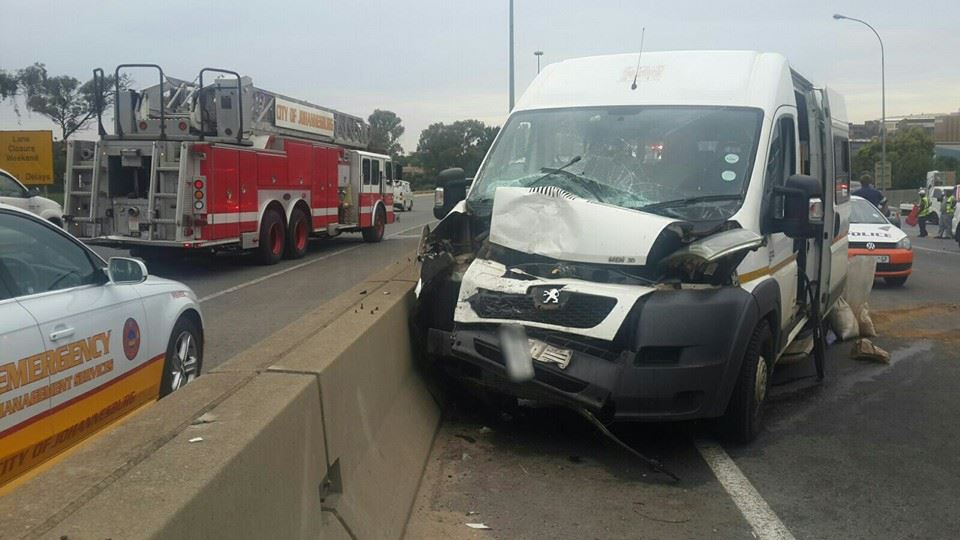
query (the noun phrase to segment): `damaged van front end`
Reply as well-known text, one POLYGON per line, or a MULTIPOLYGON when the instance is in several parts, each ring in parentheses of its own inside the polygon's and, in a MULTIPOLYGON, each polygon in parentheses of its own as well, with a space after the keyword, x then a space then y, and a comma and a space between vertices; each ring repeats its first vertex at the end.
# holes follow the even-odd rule
POLYGON ((422 266, 417 319, 432 364, 455 378, 489 392, 583 409, 602 419, 624 421, 677 420, 722 416, 740 371, 740 361, 761 315, 754 295, 740 287, 736 269, 745 256, 762 245, 762 237, 730 220, 692 222, 581 198, 556 186, 499 188, 489 213, 478 211, 461 201, 432 232, 426 232, 419 253, 422 266))

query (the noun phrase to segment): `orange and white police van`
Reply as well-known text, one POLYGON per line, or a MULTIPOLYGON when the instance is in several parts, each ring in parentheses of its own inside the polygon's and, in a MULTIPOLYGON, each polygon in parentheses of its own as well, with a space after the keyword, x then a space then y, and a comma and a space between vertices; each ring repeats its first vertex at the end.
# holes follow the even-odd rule
MULTIPOLYGON (((159 83, 139 91, 114 85, 114 131, 108 134, 102 123, 102 104, 97 105, 100 140, 68 142, 65 189, 65 223, 68 231, 90 243, 131 249, 133 255, 148 259, 191 251, 247 250, 256 252, 264 265, 305 255, 310 237, 331 237, 346 232, 359 232, 367 242, 380 242, 386 224, 394 222, 393 182, 402 178, 401 168, 386 155, 368 152, 369 130, 363 119, 253 87, 251 79, 225 69, 203 68, 193 83, 166 76, 158 65, 129 64, 116 67, 114 80, 126 80, 123 75, 135 70, 152 70, 159 74, 159 83)), ((103 88, 103 70, 94 70, 94 85, 103 88)))
POLYGON ((203 325, 195 293, 181 283, 148 275, 142 260, 112 257, 109 263, 49 221, 11 206, 0 204, 0 488, 136 409, 182 387, 199 375, 203 357, 203 325))
POLYGON ((853 196, 851 210, 848 256, 852 257, 857 256, 870 256, 877 259, 875 278, 881 278, 888 284, 894 286, 902 286, 907 280, 912 271, 913 254, 911 242, 907 234, 888 220, 872 203, 860 197, 853 196))

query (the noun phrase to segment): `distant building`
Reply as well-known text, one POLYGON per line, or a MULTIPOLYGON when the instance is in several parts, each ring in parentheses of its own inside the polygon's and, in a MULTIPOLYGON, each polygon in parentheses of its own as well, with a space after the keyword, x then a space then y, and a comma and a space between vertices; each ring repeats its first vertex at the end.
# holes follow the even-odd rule
POLYGON ((911 128, 917 128, 921 129, 928 135, 932 137, 934 134, 935 122, 939 115, 931 114, 919 114, 906 116, 896 121, 895 127, 891 129, 888 121, 888 133, 911 128))
POLYGON ((849 136, 851 140, 864 141, 868 141, 874 137, 879 137, 880 133, 880 121, 867 121, 861 124, 851 123, 849 125, 849 136))
POLYGON ((936 118, 933 133, 934 141, 939 144, 944 143, 951 143, 960 144, 960 111, 945 115, 941 115, 936 118))

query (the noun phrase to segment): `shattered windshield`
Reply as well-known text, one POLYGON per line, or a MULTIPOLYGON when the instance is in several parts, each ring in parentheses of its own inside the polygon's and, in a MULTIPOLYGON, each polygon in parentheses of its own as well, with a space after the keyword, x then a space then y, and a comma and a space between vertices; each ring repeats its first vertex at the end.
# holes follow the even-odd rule
POLYGON ((756 109, 721 107, 670 107, 634 106, 619 107, 533 110, 516 113, 508 121, 478 176, 468 201, 475 209, 490 205, 497 188, 548 185, 559 187, 583 198, 690 220, 726 219, 739 208, 752 169, 763 113, 756 109))

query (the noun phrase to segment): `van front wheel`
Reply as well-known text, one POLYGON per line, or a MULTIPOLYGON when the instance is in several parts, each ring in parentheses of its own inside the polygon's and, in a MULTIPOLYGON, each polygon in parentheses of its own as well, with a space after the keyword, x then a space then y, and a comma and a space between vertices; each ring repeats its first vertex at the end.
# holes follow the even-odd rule
POLYGON ((733 441, 744 444, 753 441, 760 432, 762 425, 763 406, 770 383, 772 356, 769 351, 772 338, 769 323, 763 319, 756 327, 747 346, 735 387, 723 419, 724 431, 733 441))

